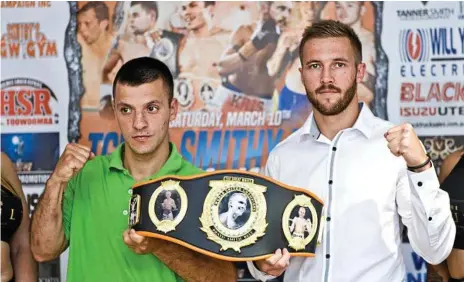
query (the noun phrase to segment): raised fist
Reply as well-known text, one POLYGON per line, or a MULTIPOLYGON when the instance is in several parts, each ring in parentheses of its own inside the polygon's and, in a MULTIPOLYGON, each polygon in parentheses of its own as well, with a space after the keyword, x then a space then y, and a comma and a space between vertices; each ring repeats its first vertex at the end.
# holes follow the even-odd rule
POLYGON ((71 143, 66 146, 65 150, 61 156, 50 178, 62 183, 66 183, 81 170, 87 161, 95 156, 93 152, 89 148, 79 144, 71 143))

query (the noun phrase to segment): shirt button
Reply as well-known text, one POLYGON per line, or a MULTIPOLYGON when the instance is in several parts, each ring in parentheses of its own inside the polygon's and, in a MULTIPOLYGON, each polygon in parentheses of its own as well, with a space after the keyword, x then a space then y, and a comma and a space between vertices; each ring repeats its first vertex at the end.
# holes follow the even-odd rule
POLYGON ((331 217, 329 217, 331 216, 327 217, 327 221, 331 221, 331 217))
POLYGON ((331 180, 329 180, 328 183, 330 185, 334 182, 331 180))
POLYGON ((335 147, 333 147, 332 150, 335 151, 338 149, 335 147))
POLYGON ((420 181, 418 183, 419 188, 420 187, 424 184, 420 181))
POLYGON ((330 254, 326 254, 326 258, 329 259, 330 258, 330 254))
POLYGON ((126 210, 124 210, 123 213, 123 215, 128 215, 128 211, 126 210))
POLYGON ((131 195, 133 190, 131 189, 129 189, 128 191, 128 195, 129 193, 131 195))
POLYGON ((432 221, 432 217, 429 217, 428 220, 431 221, 432 221))

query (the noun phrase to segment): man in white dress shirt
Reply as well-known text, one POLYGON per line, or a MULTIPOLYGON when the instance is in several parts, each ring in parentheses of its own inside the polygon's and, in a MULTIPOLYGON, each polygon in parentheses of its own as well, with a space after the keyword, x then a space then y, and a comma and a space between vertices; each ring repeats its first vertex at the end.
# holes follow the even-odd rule
POLYGON ((450 201, 447 193, 439 189, 439 183, 432 164, 411 125, 407 124, 396 126, 374 116, 367 106, 358 103, 356 91, 358 83, 362 82, 366 67, 362 60, 362 46, 355 32, 349 26, 333 21, 322 21, 305 30, 300 46, 301 76, 309 100, 313 106, 313 112, 302 127, 275 147, 270 154, 265 169, 265 174, 286 184, 308 189, 323 199, 325 204, 324 215, 327 220, 314 258, 292 257, 286 249, 278 249, 270 259, 247 263, 253 276, 263 281, 284 274, 284 282, 322 281, 385 282, 404 281, 405 271, 401 249, 401 222, 407 227, 409 240, 413 249, 429 263, 437 264, 446 259, 452 248, 456 231, 450 210, 450 201))

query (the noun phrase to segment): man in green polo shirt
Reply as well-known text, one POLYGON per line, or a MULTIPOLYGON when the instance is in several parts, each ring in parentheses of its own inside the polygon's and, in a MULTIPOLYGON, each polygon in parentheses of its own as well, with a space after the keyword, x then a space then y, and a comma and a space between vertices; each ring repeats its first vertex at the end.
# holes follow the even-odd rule
POLYGON ((232 263, 222 261, 200 254, 176 244, 152 238, 146 238, 136 234, 133 230, 127 230, 128 222, 128 205, 131 194, 131 187, 137 182, 157 178, 167 174, 184 175, 194 175, 202 171, 184 160, 168 137, 169 122, 176 118, 178 103, 173 97, 173 78, 166 65, 155 59, 145 57, 132 60, 123 65, 116 76, 113 86, 114 112, 125 141, 109 156, 94 156, 90 149, 78 144, 68 144, 46 185, 44 193, 34 214, 32 222, 32 249, 35 259, 41 262, 56 258, 70 245, 67 281, 109 281, 113 282, 150 281, 168 282, 181 281, 236 281, 236 272, 232 263))

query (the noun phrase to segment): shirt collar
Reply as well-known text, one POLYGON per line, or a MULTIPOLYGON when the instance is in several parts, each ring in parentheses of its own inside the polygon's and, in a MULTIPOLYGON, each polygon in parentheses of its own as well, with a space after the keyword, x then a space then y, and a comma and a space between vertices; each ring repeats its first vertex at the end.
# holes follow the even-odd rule
MULTIPOLYGON (((352 128, 360 131, 365 137, 369 139, 371 137, 373 129, 373 121, 375 117, 369 108, 365 103, 359 103, 360 113, 355 123, 352 128)), ((302 127, 302 132, 300 136, 300 142, 308 139, 313 140, 318 140, 321 134, 315 120, 312 112, 302 127)))
MULTIPOLYGON (((176 172, 181 168, 182 164, 182 157, 178 152, 176 146, 170 141, 170 154, 167 160, 163 165, 159 171, 149 178, 154 178, 160 175, 174 174, 176 172)), ((122 171, 128 171, 123 167, 123 163, 124 141, 112 152, 110 156, 109 165, 110 169, 113 168, 122 171)))

